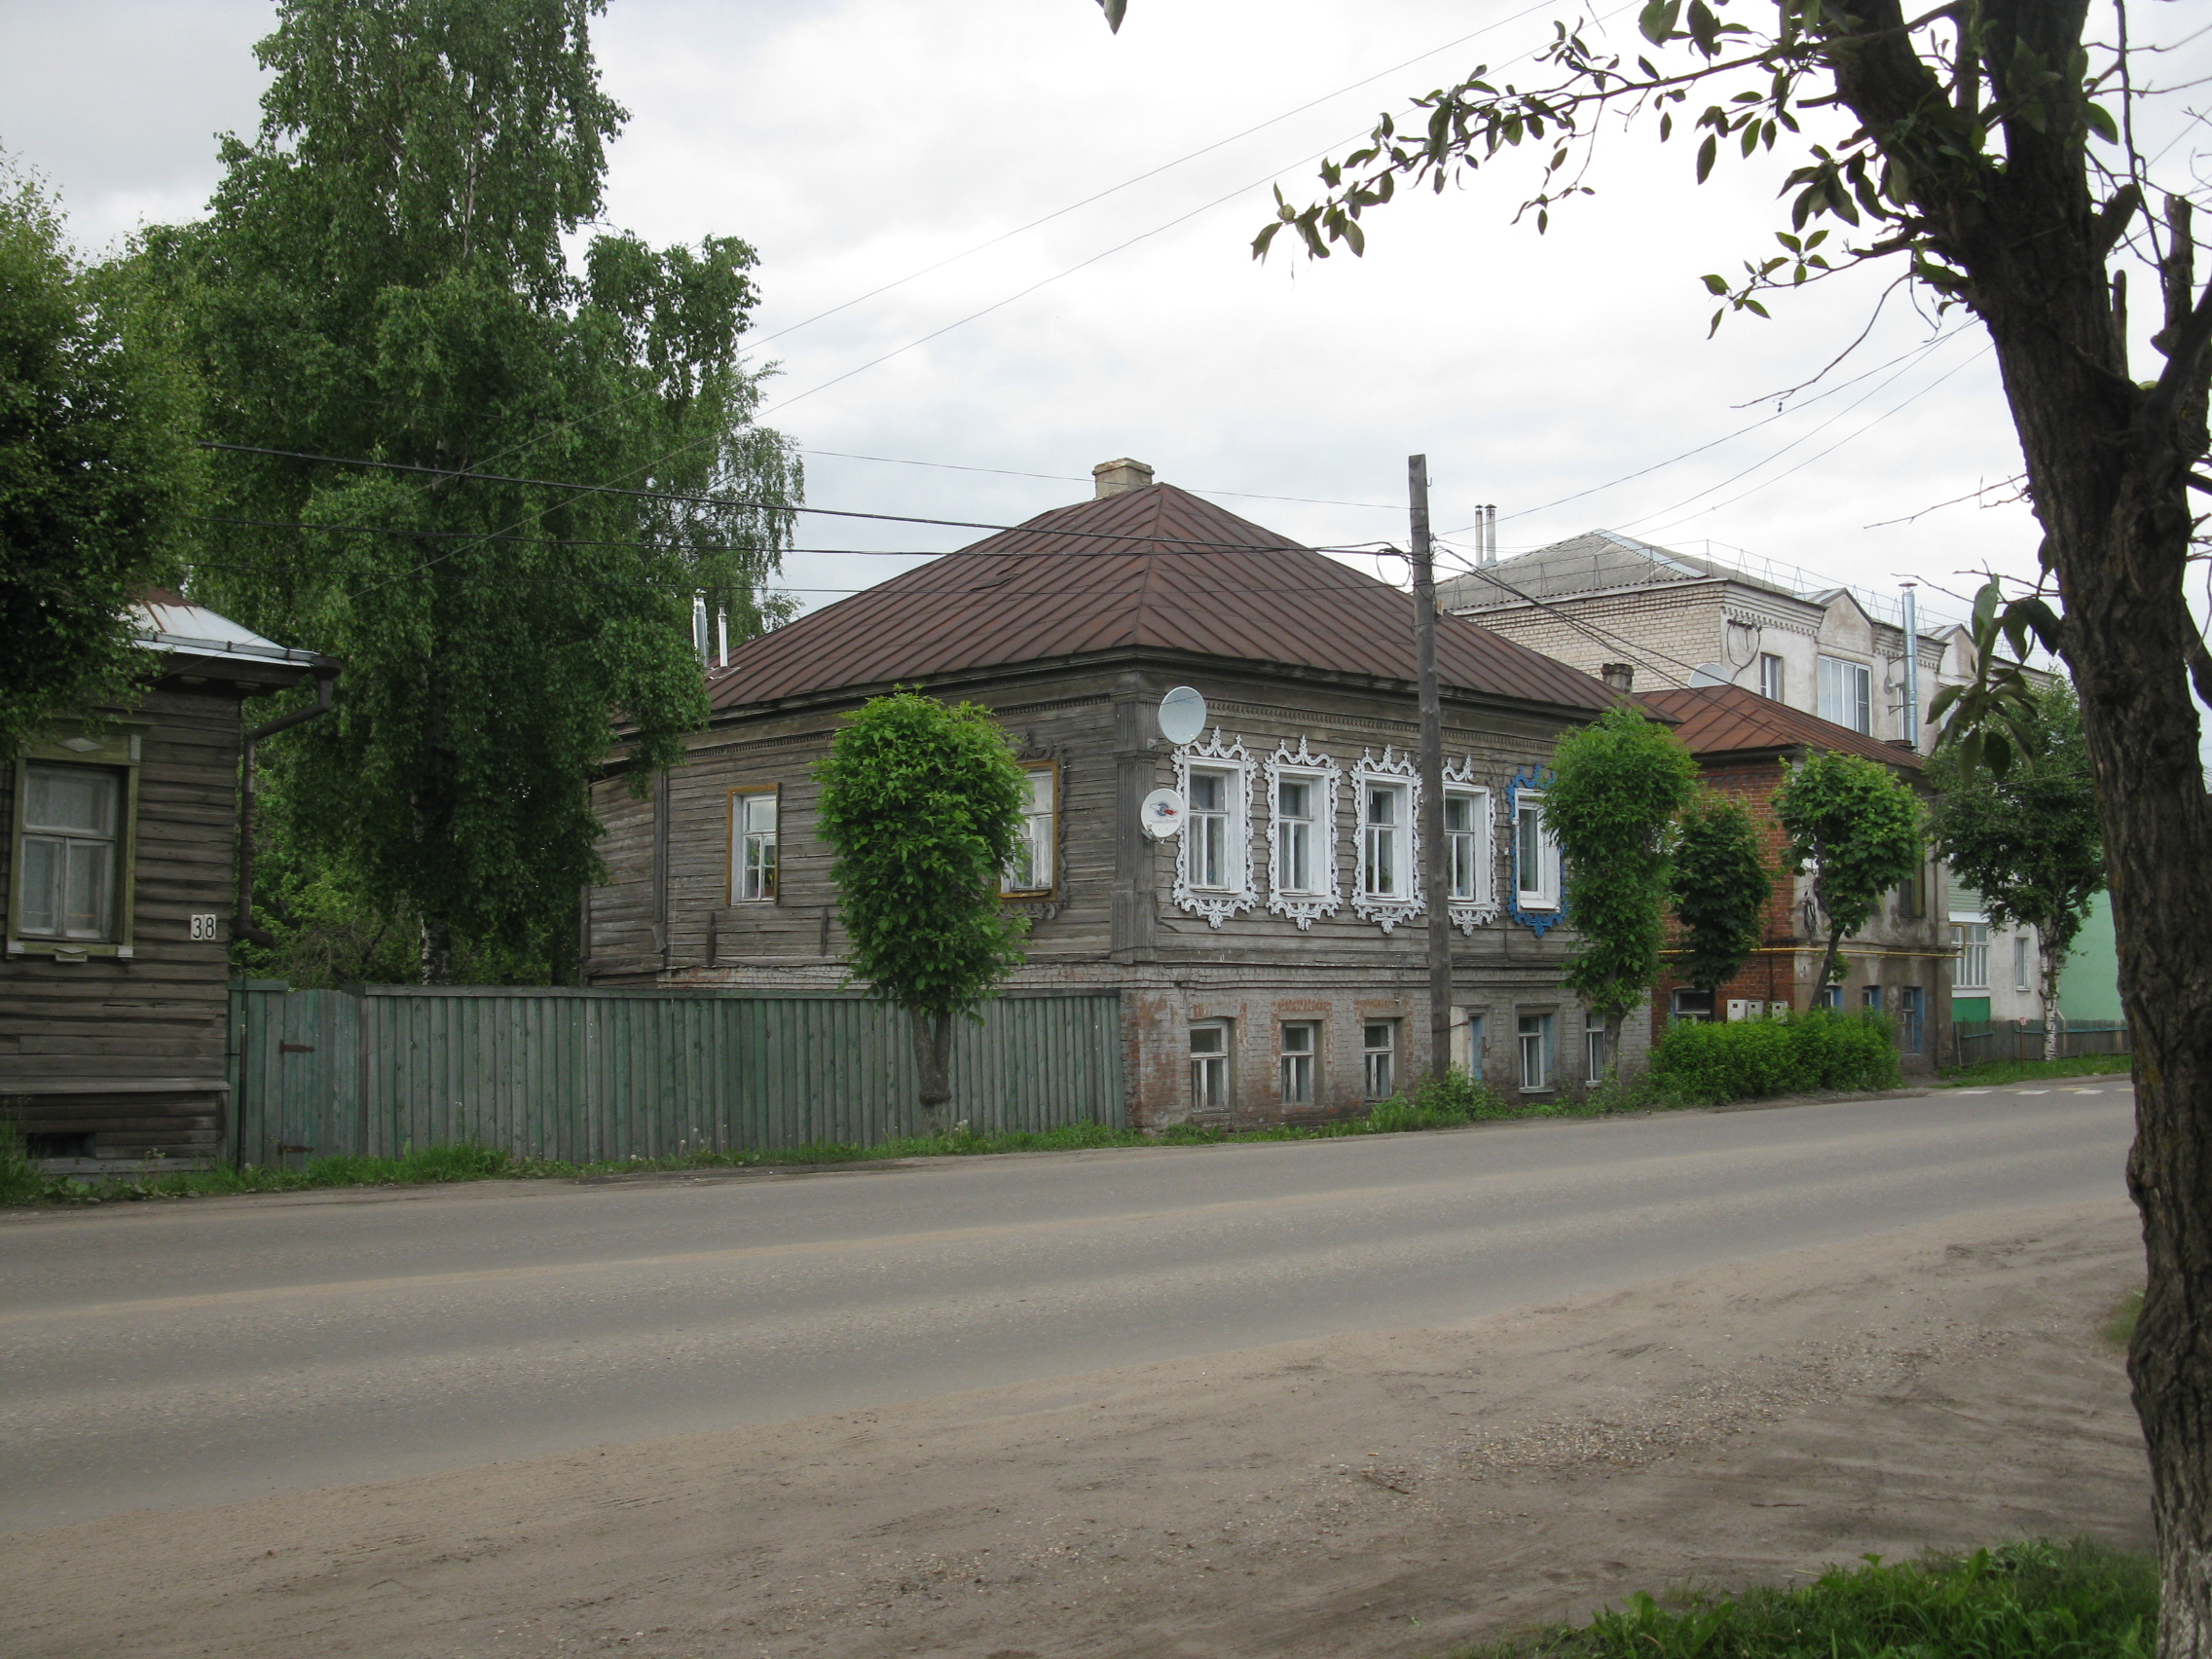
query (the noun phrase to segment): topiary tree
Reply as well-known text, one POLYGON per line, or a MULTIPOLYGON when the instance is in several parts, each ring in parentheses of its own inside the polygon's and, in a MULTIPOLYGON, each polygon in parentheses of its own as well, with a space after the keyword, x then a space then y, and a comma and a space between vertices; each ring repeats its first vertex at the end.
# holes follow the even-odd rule
POLYGON ((911 1015, 922 1109, 933 1133, 951 1093, 947 1075, 953 1016, 972 1014, 1021 958, 1027 919, 1007 910, 999 898, 1001 875, 1018 851, 1027 781, 990 713, 972 703, 951 707, 918 692, 903 691, 871 700, 845 720, 816 776, 823 786, 818 830, 835 855, 831 871, 849 937, 855 977, 911 1015))
POLYGON ((1757 829, 1744 805, 1714 792, 1702 790, 1681 816, 1673 858, 1671 889, 1676 913, 1683 928, 1683 950, 1677 966, 1691 985, 1714 992, 1740 972, 1762 942, 1764 910, 1772 892, 1772 879, 1759 850, 1757 829))
POLYGON ((1670 729, 1622 703, 1591 724, 1564 735, 1554 754, 1555 778, 1546 792, 1543 814, 1567 865, 1572 919, 1581 939, 1565 975, 1567 986, 1604 1019, 1608 1061, 1617 1055, 1622 1019, 1649 991, 1658 975, 1669 876, 1669 826, 1695 790, 1697 762, 1670 729))
POLYGON ((1789 839, 1788 854, 1793 873, 1814 872, 1813 896, 1829 930, 1820 981, 1823 986, 1841 978, 1840 944, 1843 938, 1862 929, 1873 915, 1884 895, 1914 874, 1923 855, 1922 814, 1909 789, 1886 766, 1863 756, 1819 752, 1795 767, 1773 798, 1777 815, 1789 839))
POLYGON ((1932 839, 1957 875, 1980 891, 1987 915, 1998 925, 2029 925, 2038 936, 2046 1059, 2058 1057, 2057 995, 2064 965, 2093 898, 2106 882, 2094 784, 2078 702, 2071 686, 2062 682, 2031 699, 2022 715, 2009 723, 2022 756, 1999 777, 1948 741, 1930 768, 1940 792, 1931 822, 1932 839))

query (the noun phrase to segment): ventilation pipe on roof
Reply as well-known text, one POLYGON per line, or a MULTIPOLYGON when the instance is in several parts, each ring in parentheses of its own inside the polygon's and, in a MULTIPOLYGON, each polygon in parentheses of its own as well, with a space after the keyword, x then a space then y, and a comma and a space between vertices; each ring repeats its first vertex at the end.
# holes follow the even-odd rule
POLYGON ((1496 508, 1494 502, 1479 507, 1479 534, 1480 563, 1484 566, 1494 566, 1497 562, 1496 530, 1496 508))
POLYGON ((1916 583, 1907 581, 1902 584, 1902 616, 1905 653, 1903 729, 1904 747, 1917 752, 1921 725, 1918 667, 1918 635, 1916 609, 1916 583))
POLYGON ((1154 470, 1151 465, 1128 458, 1123 458, 1098 463, 1093 467, 1094 498, 1099 499, 1150 486, 1154 483, 1154 470))
POLYGON ((1608 662, 1601 665, 1601 679, 1607 688, 1621 695, 1631 694, 1633 690, 1635 669, 1632 663, 1608 662))

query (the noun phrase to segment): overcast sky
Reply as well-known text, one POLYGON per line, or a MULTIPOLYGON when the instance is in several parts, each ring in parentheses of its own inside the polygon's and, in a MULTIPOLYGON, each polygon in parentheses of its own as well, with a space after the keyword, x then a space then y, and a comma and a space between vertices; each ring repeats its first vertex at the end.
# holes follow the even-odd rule
MULTIPOLYGON (((1383 110, 1483 63, 1503 67, 1543 41, 1554 8, 1495 0, 1136 0, 1118 38, 1088 0, 612 0, 595 32, 607 89, 633 116, 611 155, 608 220, 661 242, 738 234, 760 251, 757 356, 780 364, 764 418, 805 446, 812 503, 1005 523, 1088 495, 1090 465, 1124 454, 1259 522, 1316 545, 1404 539, 1405 457, 1428 454, 1439 531, 1457 531, 1495 500, 1507 554, 1601 526, 1692 552, 1766 560, 1893 593, 1899 571, 1963 588, 1972 568, 2032 572, 2037 531, 2025 507, 1938 504, 2018 473, 2018 451, 1982 336, 1954 316, 1955 337, 1923 350, 1936 323, 1897 300, 1845 368, 1778 416, 1774 395, 1817 371, 1861 326, 1883 280, 1862 274, 1780 302, 1773 322, 1732 318, 1710 343, 1702 276, 1772 250, 1780 166, 1724 166, 1696 189, 1688 145, 1608 134, 1588 199, 1555 215, 1549 236, 1509 222, 1530 172, 1509 162, 1480 183, 1373 213, 1366 258, 1248 257, 1273 184, 1310 200, 1317 152, 1341 152, 1383 110)), ((249 50, 273 18, 263 0, 0 0, 0 143, 60 192, 80 241, 98 250, 143 223, 195 216, 215 180, 214 134, 254 128, 262 81, 249 50)), ((810 605, 894 572, 905 560, 802 555, 786 571, 810 605)), ((972 535, 813 520, 805 546, 945 549, 972 535)), ((2178 29, 2192 7, 2163 5, 2137 26, 2178 29)), ((2153 148, 2182 129, 2179 109, 2154 116, 2153 148)))

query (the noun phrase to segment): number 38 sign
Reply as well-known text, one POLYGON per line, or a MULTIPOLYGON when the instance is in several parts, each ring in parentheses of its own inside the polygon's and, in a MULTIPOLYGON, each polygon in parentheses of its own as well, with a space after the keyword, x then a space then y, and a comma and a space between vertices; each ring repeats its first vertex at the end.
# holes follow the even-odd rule
POLYGON ((220 939, 220 917, 213 913, 190 913, 190 938, 195 940, 211 940, 220 939))

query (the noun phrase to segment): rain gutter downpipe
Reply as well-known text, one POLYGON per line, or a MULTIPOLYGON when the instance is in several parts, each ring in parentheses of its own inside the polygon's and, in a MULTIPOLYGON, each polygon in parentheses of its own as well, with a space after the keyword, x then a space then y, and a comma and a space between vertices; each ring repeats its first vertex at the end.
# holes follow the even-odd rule
POLYGON ((231 936, 266 948, 276 948, 275 937, 253 925, 254 874, 253 822, 256 793, 256 752, 259 741, 331 712, 333 684, 343 666, 337 659, 318 657, 312 668, 317 682, 315 703, 262 724, 246 728, 242 740, 239 871, 236 911, 231 936))

